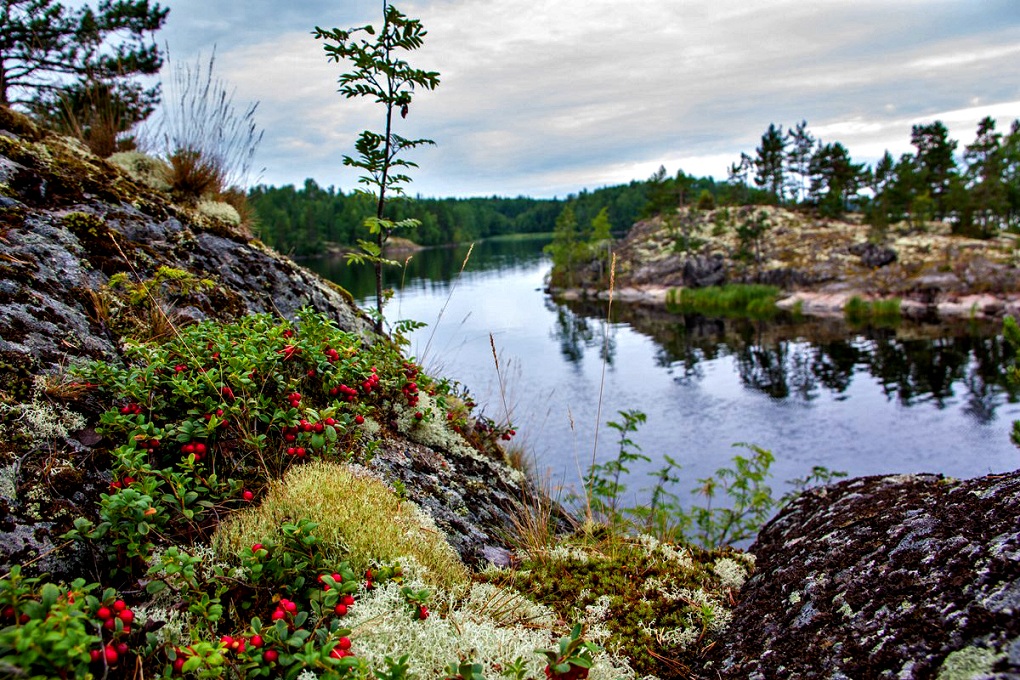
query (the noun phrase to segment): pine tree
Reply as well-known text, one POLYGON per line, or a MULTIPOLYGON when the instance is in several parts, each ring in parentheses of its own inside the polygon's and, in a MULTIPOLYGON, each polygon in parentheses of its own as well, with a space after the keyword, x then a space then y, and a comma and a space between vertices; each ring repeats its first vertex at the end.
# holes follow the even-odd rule
POLYGON ((932 202, 935 216, 942 220, 951 210, 949 198, 953 183, 959 179, 954 153, 958 142, 949 139, 947 127, 940 121, 925 125, 916 125, 912 126, 911 143, 917 150, 915 161, 920 183, 929 195, 932 202))
POLYGON ((788 130, 789 149, 786 153, 786 163, 788 170, 788 185, 792 199, 798 203, 806 201, 810 178, 810 163, 817 141, 814 136, 808 133, 806 120, 802 120, 795 128, 788 130))
POLYGON ((757 158, 753 159, 756 172, 754 180, 756 185, 764 189, 773 195, 777 203, 782 203, 784 198, 784 164, 786 141, 781 127, 771 123, 761 139, 761 146, 756 148, 757 158))
POLYGON ((135 77, 157 74, 162 64, 162 56, 150 35, 163 26, 169 10, 145 0, 101 0, 95 10, 87 5, 73 12, 52 0, 0 0, 0 105, 17 106, 31 110, 55 121, 65 120, 68 114, 86 118, 95 106, 112 105, 122 129, 146 118, 159 100, 159 86, 145 88, 136 81, 135 77))
POLYGON ((982 235, 989 236, 994 232, 1000 220, 1004 220, 1007 206, 1007 194, 1003 174, 1003 160, 1001 152, 1002 134, 995 131, 995 120, 990 117, 986 117, 979 122, 974 142, 965 147, 963 156, 967 166, 965 173, 966 184, 970 192, 970 208, 982 235))

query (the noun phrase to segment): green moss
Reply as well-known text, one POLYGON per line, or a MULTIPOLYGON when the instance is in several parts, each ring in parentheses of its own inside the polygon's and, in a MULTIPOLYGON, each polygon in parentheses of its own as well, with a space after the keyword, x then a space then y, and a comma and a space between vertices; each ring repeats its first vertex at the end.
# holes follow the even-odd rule
POLYGON ((741 553, 706 551, 693 546, 660 542, 646 535, 635 541, 612 536, 601 542, 582 535, 565 540, 552 550, 533 555, 513 578, 516 587, 539 603, 551 607, 563 620, 584 622, 590 635, 611 652, 625 655, 639 676, 652 674, 663 679, 689 677, 690 669, 700 667, 702 657, 714 644, 714 637, 726 628, 731 617, 729 594, 735 583, 751 571, 752 557, 741 553), (662 665, 661 658, 671 659, 675 664, 662 665))
POLYGON ((281 540, 281 524, 297 517, 318 523, 317 535, 322 540, 322 548, 337 562, 345 560, 358 572, 378 563, 388 563, 409 555, 427 568, 429 575, 437 584, 448 588, 466 583, 469 579, 467 569, 428 516, 411 504, 402 500, 380 480, 339 464, 316 461, 290 470, 282 482, 274 485, 258 507, 235 514, 220 526, 214 538, 214 545, 221 553, 238 555, 256 542, 281 540))

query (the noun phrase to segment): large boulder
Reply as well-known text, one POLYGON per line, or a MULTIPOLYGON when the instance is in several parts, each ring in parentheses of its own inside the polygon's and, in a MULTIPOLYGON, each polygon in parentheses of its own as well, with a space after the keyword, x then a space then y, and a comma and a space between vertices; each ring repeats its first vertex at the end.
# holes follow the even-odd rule
POLYGON ((976 678, 1006 680, 1020 677, 1020 471, 962 481, 931 475, 864 477, 806 493, 765 527, 750 550, 757 556, 756 575, 745 584, 725 641, 719 646, 715 668, 720 677, 733 679, 812 678, 976 678))

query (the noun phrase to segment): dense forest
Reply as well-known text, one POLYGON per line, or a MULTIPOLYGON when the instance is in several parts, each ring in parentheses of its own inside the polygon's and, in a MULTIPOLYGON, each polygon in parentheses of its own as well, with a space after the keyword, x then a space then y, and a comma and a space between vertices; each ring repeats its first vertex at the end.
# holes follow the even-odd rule
MULTIPOLYGON (((1003 229, 1016 230, 1020 225, 1020 121, 1014 121, 1008 133, 999 133, 992 117, 979 122, 974 141, 960 149, 941 121, 913 126, 910 135, 915 151, 895 158, 888 151, 873 167, 853 161, 843 143, 817 140, 804 121, 785 131, 781 125, 770 124, 753 154, 745 153, 729 168, 727 182, 691 176, 681 170, 671 177, 663 166, 647 180, 582 192, 561 199, 503 198, 419 198, 390 202, 389 219, 416 218, 422 224, 407 237, 423 245, 455 243, 508 234, 549 232, 568 205, 577 224, 587 226, 605 207, 612 232, 623 233, 638 219, 690 204, 705 208, 721 205, 779 204, 837 217, 847 211, 862 211, 870 224, 880 227, 902 221, 949 220, 957 234, 988 238, 1003 229)), ((374 209, 374 200, 365 194, 321 187, 310 178, 302 188, 257 186, 248 197, 257 215, 259 236, 274 248, 296 255, 320 254, 330 244, 351 245, 364 235, 362 222, 374 209)))

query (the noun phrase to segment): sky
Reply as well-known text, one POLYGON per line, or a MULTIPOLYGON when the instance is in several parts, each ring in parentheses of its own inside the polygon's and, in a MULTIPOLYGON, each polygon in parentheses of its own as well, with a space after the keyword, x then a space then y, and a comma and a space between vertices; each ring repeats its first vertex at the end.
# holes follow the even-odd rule
MULTIPOLYGON (((962 148, 973 139, 978 119, 992 115, 1003 132, 1020 113, 1020 1, 1012 0, 443 0, 416 0, 393 3, 406 15, 420 19, 428 32, 423 48, 405 55, 412 66, 441 73, 437 90, 416 92, 407 118, 398 120, 397 133, 408 138, 431 137, 437 145, 414 151, 409 193, 432 197, 503 196, 557 197, 648 177, 659 167, 722 180, 743 151, 752 154, 770 122, 789 128, 806 119, 810 132, 825 142, 842 141, 856 161, 872 163, 887 149, 897 156, 910 150, 910 126, 941 119, 962 148)), ((170 50, 170 67, 207 61, 215 47, 215 74, 231 87, 238 108, 257 101, 256 121, 266 131, 255 161, 258 183, 301 186, 307 178, 348 192, 356 186, 357 173, 341 164, 362 129, 381 130, 383 109, 367 100, 347 100, 335 91, 343 66, 328 60, 312 29, 381 25, 382 0, 164 0, 171 13, 156 39, 170 50)))

